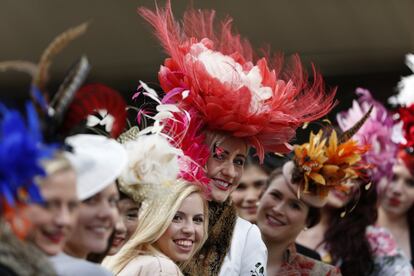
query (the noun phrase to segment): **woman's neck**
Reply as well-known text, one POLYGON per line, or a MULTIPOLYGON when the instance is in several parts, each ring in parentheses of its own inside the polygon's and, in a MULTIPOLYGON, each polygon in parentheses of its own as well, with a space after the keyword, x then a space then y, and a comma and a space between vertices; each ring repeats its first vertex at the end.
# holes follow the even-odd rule
POLYGON ((267 237, 263 237, 263 239, 265 243, 268 250, 268 260, 267 269, 270 276, 270 271, 273 274, 276 274, 272 272, 277 272, 281 266, 283 262, 284 254, 286 250, 291 243, 292 242, 276 242, 266 238, 267 237))
POLYGON ((323 244, 324 240, 324 235, 327 230, 329 226, 329 222, 331 217, 331 213, 329 211, 324 209, 321 210, 321 218, 318 224, 307 230, 302 231, 299 235, 296 240, 299 244, 314 250, 318 251, 323 244))
POLYGON ((67 243, 64 249, 64 253, 71 256, 82 259, 86 259, 88 254, 88 252, 84 250, 82 250, 76 247, 71 245, 72 244, 67 243))
POLYGON ((386 228, 392 231, 395 229, 404 229, 408 227, 407 217, 404 215, 395 215, 385 211, 382 207, 379 207, 378 211, 378 215, 377 224, 382 227, 386 228))

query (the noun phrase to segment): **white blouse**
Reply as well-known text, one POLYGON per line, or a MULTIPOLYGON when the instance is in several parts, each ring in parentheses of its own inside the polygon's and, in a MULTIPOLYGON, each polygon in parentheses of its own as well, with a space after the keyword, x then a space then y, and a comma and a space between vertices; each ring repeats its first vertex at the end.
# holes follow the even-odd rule
POLYGON ((236 221, 235 227, 232 238, 230 250, 226 256, 220 270, 219 276, 259 276, 266 275, 267 257, 267 248, 262 240, 260 231, 257 226, 243 219, 238 217, 236 221))

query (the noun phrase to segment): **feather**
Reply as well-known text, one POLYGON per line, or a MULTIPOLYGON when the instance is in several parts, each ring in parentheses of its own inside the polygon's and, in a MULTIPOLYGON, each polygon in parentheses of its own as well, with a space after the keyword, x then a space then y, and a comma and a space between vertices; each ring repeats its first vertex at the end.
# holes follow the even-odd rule
POLYGON ((39 61, 38 65, 38 69, 37 73, 33 79, 32 83, 43 91, 45 83, 48 81, 48 71, 51 64, 53 58, 64 48, 73 40, 85 33, 89 23, 84 23, 72 28, 67 30, 55 38, 44 51, 39 61))
POLYGON ((360 120, 356 122, 354 126, 344 132, 339 139, 339 143, 343 143, 350 139, 363 125, 366 122, 370 115, 373 109, 373 105, 372 104, 366 113, 360 120))
POLYGON ((80 60, 76 64, 72 70, 66 76, 64 80, 60 86, 56 94, 50 103, 50 107, 53 111, 54 120, 58 126, 61 122, 68 106, 71 102, 75 94, 79 89, 84 82, 88 73, 90 70, 90 66, 88 60, 85 56, 82 56, 80 60))
POLYGON ((4 71, 13 70, 26 73, 33 77, 37 74, 38 69, 37 65, 32 62, 19 60, 14 60, 16 61, 8 61, 0 62, 0 71, 4 71))
POLYGON ((322 77, 312 64, 313 81, 310 82, 298 55, 294 55, 286 66, 279 54, 269 61, 264 57, 259 59, 248 41, 233 30, 230 16, 215 25, 215 11, 197 10, 190 9, 185 12, 182 24, 175 20, 172 13, 170 0, 163 9, 156 7, 155 12, 143 7, 137 10, 155 29, 155 34, 170 57, 166 59, 158 74, 160 85, 166 94, 162 102, 176 104, 182 108, 188 110, 193 108, 210 130, 224 132, 232 136, 245 139, 256 148, 259 158, 263 161, 264 151, 287 150, 284 145, 295 135, 295 130, 303 124, 324 117, 334 106, 336 89, 326 89, 322 77))
POLYGON ((111 137, 116 138, 121 134, 125 127, 127 114, 126 111, 126 103, 120 94, 116 91, 102 84, 89 84, 82 87, 76 94, 71 104, 69 105, 67 113, 62 124, 62 128, 63 132, 68 133, 74 128, 83 122, 87 121, 88 116, 94 116, 94 114, 101 111, 106 115, 101 122, 102 124, 106 123, 110 123, 110 130, 108 131, 111 137), (110 120, 104 118, 110 116, 110 120))

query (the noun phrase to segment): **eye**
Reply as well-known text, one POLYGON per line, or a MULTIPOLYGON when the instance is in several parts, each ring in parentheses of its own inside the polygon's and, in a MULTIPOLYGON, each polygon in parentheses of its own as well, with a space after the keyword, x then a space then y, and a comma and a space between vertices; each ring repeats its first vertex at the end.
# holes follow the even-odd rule
POLYGON ((97 194, 83 201, 83 203, 90 205, 94 205, 98 203, 99 201, 99 194, 97 194))
POLYGON ((138 217, 138 210, 128 210, 125 215, 128 218, 126 219, 132 220, 136 220, 138 217))
POLYGON ((109 205, 112 207, 117 207, 119 199, 117 198, 119 197, 114 196, 116 197, 110 197, 108 201, 109 205))
POLYGON ((266 181, 262 180, 259 180, 254 182, 254 187, 257 188, 261 188, 265 185, 266 181))
POLYGON ((73 212, 74 211, 78 208, 79 204, 78 202, 70 202, 68 205, 68 207, 69 211, 73 212))
POLYGON ((295 210, 300 210, 302 209, 300 204, 296 202, 292 202, 289 204, 290 208, 291 208, 295 210))
POLYGON ((201 216, 195 216, 193 220, 196 224, 202 224, 204 222, 204 218, 201 216))
POLYGON ((173 222, 181 222, 182 220, 182 216, 180 214, 176 214, 173 218, 173 222))
POLYGON ((236 189, 236 190, 241 191, 242 191, 246 190, 246 184, 242 182, 241 182, 237 188, 236 189))
POLYGON ((413 188, 414 186, 414 180, 410 180, 412 179, 408 180, 405 182, 408 187, 413 188))
POLYGON ((246 161, 242 158, 237 158, 232 162, 238 166, 243 167, 245 162, 246 161))
POLYGON ((282 198, 282 194, 281 196, 280 192, 275 191, 270 193, 274 199, 281 200, 282 198))

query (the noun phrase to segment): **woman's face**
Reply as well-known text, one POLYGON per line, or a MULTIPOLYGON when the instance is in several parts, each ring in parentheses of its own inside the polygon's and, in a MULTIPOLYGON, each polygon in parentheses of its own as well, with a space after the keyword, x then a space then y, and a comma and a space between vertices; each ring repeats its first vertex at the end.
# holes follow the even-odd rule
POLYGON ((257 223, 265 240, 270 240, 275 242, 279 242, 289 244, 295 241, 301 230, 306 226, 306 222, 309 211, 309 207, 297 198, 293 191, 288 187, 285 179, 281 174, 273 180, 261 199, 258 210, 257 223))
POLYGON ((385 193, 380 202, 383 209, 387 212, 391 214, 399 216, 405 214, 412 206, 414 202, 414 179, 405 165, 401 162, 396 164, 393 169, 393 178, 390 184, 385 188, 385 193))
POLYGON ((257 206, 260 196, 263 192, 265 187, 268 176, 261 168, 255 165, 251 165, 244 169, 240 182, 236 189, 232 192, 231 197, 233 203, 237 210, 239 216, 253 223, 256 223, 257 211, 257 206))
POLYGON ((90 253, 102 253, 107 247, 109 238, 115 226, 118 216, 117 202, 118 200, 118 192, 115 183, 113 183, 100 192, 85 200, 80 204, 78 220, 77 221, 77 225, 70 238, 67 244, 68 251, 80 257, 85 256, 90 253))
POLYGON ((115 228, 115 234, 110 251, 109 250, 109 255, 113 255, 117 253, 121 248, 129 239, 135 231, 137 227, 138 223, 138 219, 140 204, 135 203, 132 199, 128 198, 124 198, 118 201, 119 218, 115 228))
POLYGON ((204 203, 200 193, 191 193, 183 202, 174 217, 173 220, 168 228, 156 243, 161 252, 163 253, 175 262, 180 262, 187 261, 193 255, 195 250, 203 239, 204 233, 204 222, 205 218, 204 209, 204 203))
POLYGON ((359 184, 352 180, 348 180, 343 186, 343 190, 332 189, 330 190, 328 195, 327 206, 337 209, 343 208, 343 207, 349 203, 355 194, 357 190, 359 184))
POLYGON ((207 175, 210 179, 211 194, 214 201, 220 202, 224 202, 235 189, 236 189, 242 175, 248 148, 246 144, 243 140, 231 137, 228 137, 223 141, 215 145, 213 151, 208 160, 207 165, 207 175))
POLYGON ((69 237, 76 223, 78 207, 79 203, 77 198, 76 185, 76 175, 73 169, 67 169, 55 173, 45 178, 40 186, 40 192, 44 200, 44 205, 32 204, 28 210, 28 216, 30 219, 33 227, 30 232, 28 239, 32 240, 42 251, 48 255, 55 255, 61 252, 66 241, 69 237))

